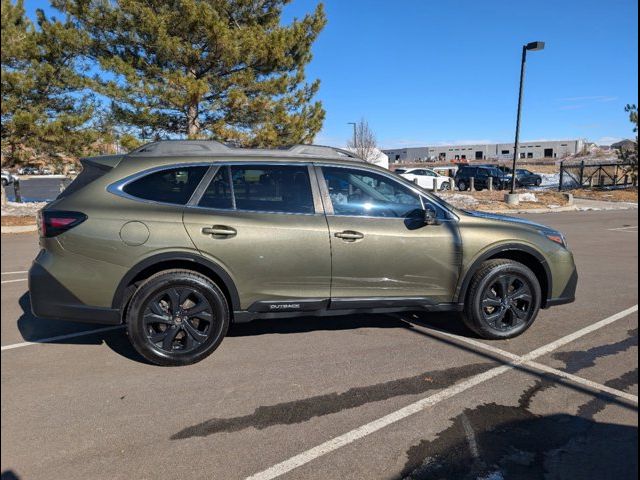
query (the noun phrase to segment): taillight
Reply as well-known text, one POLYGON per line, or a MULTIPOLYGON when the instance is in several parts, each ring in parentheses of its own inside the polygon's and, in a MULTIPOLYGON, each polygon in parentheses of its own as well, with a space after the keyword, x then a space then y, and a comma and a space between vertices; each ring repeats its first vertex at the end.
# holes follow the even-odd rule
POLYGON ((83 222, 87 219, 87 215, 81 212, 67 211, 44 210, 39 213, 39 221, 40 235, 43 237, 54 237, 71 229, 83 222))

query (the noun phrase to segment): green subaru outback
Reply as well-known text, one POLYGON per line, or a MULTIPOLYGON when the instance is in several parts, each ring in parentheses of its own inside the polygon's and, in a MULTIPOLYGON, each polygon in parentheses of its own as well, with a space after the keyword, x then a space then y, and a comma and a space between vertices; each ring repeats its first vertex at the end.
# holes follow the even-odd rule
POLYGON ((35 316, 108 324, 125 323, 133 346, 144 358, 159 365, 183 365, 200 361, 215 350, 225 336, 230 323, 284 317, 408 311, 459 312, 469 328, 485 339, 504 339, 519 335, 533 323, 539 309, 574 301, 577 278, 573 257, 561 232, 525 220, 459 210, 393 173, 365 162, 342 150, 301 144, 285 150, 235 149, 213 141, 165 141, 148 144, 126 155, 83 159, 84 170, 64 192, 40 212, 40 251, 29 273, 30 302, 35 316))

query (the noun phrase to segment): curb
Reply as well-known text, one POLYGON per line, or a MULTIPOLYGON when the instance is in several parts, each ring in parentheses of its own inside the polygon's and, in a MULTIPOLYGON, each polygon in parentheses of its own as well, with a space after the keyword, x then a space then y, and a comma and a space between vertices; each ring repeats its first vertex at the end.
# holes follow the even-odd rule
POLYGON ((1 226, 1 234, 7 234, 22 233, 33 232, 37 231, 37 225, 33 224, 34 225, 14 226, 1 226))

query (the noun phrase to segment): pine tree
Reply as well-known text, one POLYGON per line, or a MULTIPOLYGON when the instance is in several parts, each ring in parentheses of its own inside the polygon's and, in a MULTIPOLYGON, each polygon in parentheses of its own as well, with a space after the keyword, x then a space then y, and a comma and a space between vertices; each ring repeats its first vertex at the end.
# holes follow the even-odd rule
POLYGON ((87 88, 86 78, 78 72, 82 68, 77 59, 86 52, 89 45, 88 38, 70 24, 48 19, 42 11, 37 11, 37 21, 35 25, 25 16, 22 0, 15 3, 9 0, 2 0, 2 61, 1 82, 2 87, 1 132, 3 163, 13 164, 28 160, 48 160, 57 163, 65 157, 82 155, 89 150, 97 135, 91 127, 91 121, 96 117, 95 103, 92 95, 87 88))
POLYGON ((311 46, 326 23, 321 3, 313 13, 288 25, 281 25, 282 7, 291 0, 126 0, 102 1, 80 0, 53 0, 54 6, 69 15, 78 28, 87 32, 92 40, 92 57, 109 76, 95 84, 98 91, 111 99, 116 120, 123 125, 136 127, 141 138, 171 137, 210 138, 245 146, 273 146, 311 142, 322 125, 324 114, 321 103, 313 99, 319 87, 319 81, 306 83, 304 70, 311 58, 311 46))

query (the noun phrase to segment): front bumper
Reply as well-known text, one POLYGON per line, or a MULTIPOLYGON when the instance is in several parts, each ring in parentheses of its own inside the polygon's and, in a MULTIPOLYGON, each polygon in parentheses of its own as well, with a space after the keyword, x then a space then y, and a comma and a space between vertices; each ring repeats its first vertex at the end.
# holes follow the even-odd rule
POLYGON ((34 261, 28 275, 30 300, 32 313, 37 317, 48 318, 98 324, 116 325, 122 323, 120 310, 110 308, 90 306, 83 303, 42 266, 34 261))
POLYGON ((578 278, 578 274, 575 267, 565 287, 560 296, 553 298, 547 299, 546 303, 545 303, 543 308, 548 308, 554 306, 566 304, 571 303, 575 301, 575 295, 577 287, 578 278))

